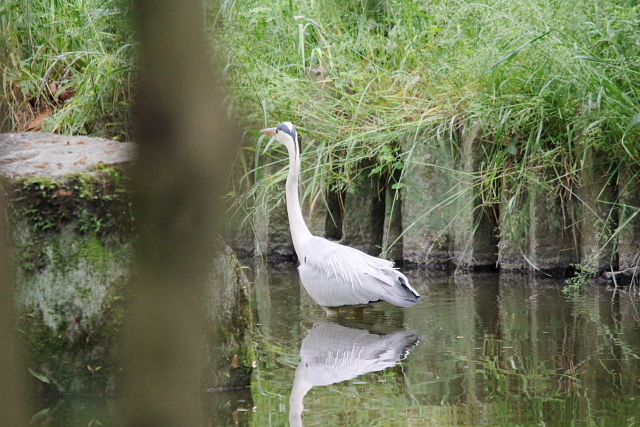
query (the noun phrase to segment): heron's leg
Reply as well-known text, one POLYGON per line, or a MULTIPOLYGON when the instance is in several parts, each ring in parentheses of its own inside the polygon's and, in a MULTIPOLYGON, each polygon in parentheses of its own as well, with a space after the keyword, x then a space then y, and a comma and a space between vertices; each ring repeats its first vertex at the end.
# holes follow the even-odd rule
POLYGON ((339 311, 338 307, 328 307, 322 306, 326 314, 327 318, 334 318, 338 317, 338 311, 339 311))

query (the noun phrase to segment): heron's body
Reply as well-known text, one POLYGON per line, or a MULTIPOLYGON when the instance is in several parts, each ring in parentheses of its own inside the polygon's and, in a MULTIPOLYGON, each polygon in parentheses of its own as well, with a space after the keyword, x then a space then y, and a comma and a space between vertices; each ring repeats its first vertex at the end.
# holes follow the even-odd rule
POLYGON ((320 305, 330 307, 349 305, 366 304, 370 302, 385 301, 405 308, 414 305, 417 299, 417 292, 409 287, 407 278, 397 270, 393 268, 393 263, 389 261, 368 255, 356 249, 314 236, 309 239, 306 248, 306 255, 300 262, 299 271, 302 282, 310 296, 320 305), (319 284, 312 287, 308 284, 319 284))
POLYGON ((300 170, 300 148, 295 127, 290 123, 282 123, 275 128, 264 129, 261 132, 272 136, 287 147, 290 159, 290 168, 286 185, 286 200, 292 238, 297 255, 300 262, 299 271, 303 285, 311 297, 319 304, 324 307, 366 304, 371 302, 384 301, 403 307, 410 307, 420 300, 420 295, 410 286, 406 277, 393 267, 393 262, 368 255, 358 250, 312 235, 305 224, 299 202, 298 191, 298 182, 300 170))

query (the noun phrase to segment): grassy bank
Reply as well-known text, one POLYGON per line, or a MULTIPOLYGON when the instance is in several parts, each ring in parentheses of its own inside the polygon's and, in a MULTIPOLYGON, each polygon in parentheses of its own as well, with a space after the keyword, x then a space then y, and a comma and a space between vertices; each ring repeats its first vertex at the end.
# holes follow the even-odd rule
MULTIPOLYGON (((383 182, 403 171, 412 150, 399 151, 399 141, 408 139, 418 142, 428 135, 457 150, 460 129, 468 119, 480 119, 487 146, 479 171, 472 178, 484 204, 502 203, 502 211, 520 222, 525 189, 534 185, 581 203, 576 189, 581 185, 583 166, 595 152, 602 163, 610 163, 607 185, 615 184, 619 168, 634 169, 640 159, 637 124, 640 120, 638 59, 640 51, 638 6, 632 1, 588 1, 524 0, 519 2, 454 0, 442 1, 393 0, 309 1, 241 0, 225 2, 212 18, 221 23, 223 46, 219 49, 232 89, 228 107, 252 130, 286 120, 296 122, 304 138, 306 198, 330 188, 338 191, 347 188, 358 173, 378 174, 383 182), (363 159, 373 159, 376 164, 367 170, 359 169, 363 159), (500 188, 510 187, 510 200, 501 200, 500 188)), ((272 180, 261 180, 260 164, 247 164, 244 195, 250 199, 272 180)), ((392 185, 401 189, 402 179, 392 185)), ((249 139, 255 141, 258 135, 252 132, 249 139)))
POLYGON ((4 129, 14 131, 39 130, 70 134, 85 134, 126 139, 131 137, 131 129, 129 108, 132 86, 132 73, 135 51, 132 44, 133 34, 128 15, 128 2, 120 0, 39 0, 26 2, 6 0, 0 8, 0 39, 5 50, 2 57, 6 58, 1 65, 2 81, 2 97, 8 113, 1 124, 4 129))
MULTIPOLYGON (((234 193, 237 205, 251 209, 263 190, 277 181, 259 162, 256 150, 257 129, 285 120, 294 121, 303 135, 305 199, 323 200, 327 188, 335 192, 349 191, 358 174, 371 174, 400 190, 412 153, 411 144, 423 143, 426 136, 455 153, 459 148, 459 132, 470 119, 482 122, 485 151, 478 171, 468 177, 484 205, 501 204, 501 214, 510 214, 513 231, 526 223, 526 188, 537 186, 579 204, 584 167, 595 157, 607 167, 603 185, 615 185, 621 170, 634 179, 640 156, 639 132, 640 112, 638 101, 640 44, 638 7, 633 0, 524 0, 512 3, 493 0, 344 0, 232 0, 207 2, 215 54, 229 83, 228 110, 247 131, 248 152, 234 193)), ((1 94, 9 108, 3 127, 14 131, 40 130, 131 139, 130 107, 135 53, 128 3, 122 0, 39 0, 26 3, 10 0, 0 7, 0 24, 5 60, 2 64, 3 85, 1 94)), ((628 211, 623 222, 638 215, 637 206, 618 206, 628 211)), ((274 160, 276 169, 286 161, 274 160)))

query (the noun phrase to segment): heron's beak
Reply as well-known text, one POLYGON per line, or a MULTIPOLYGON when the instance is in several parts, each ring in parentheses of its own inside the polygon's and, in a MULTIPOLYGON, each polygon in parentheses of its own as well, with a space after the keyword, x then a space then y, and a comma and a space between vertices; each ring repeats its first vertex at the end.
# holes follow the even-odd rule
POLYGON ((275 136, 276 132, 276 128, 267 128, 260 131, 260 132, 267 135, 274 136, 275 136))
MULTIPOLYGON (((276 128, 267 128, 260 131, 262 133, 269 136, 274 137, 276 133, 276 128)), ((265 147, 262 153, 266 153, 274 141, 274 138, 271 138, 265 147)))

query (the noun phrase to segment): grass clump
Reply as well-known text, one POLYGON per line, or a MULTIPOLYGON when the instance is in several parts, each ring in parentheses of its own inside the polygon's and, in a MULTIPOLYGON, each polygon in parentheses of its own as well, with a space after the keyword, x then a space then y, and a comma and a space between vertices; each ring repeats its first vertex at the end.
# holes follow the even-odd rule
POLYGON ((28 1, 6 0, 0 8, 0 26, 6 61, 0 66, 4 84, 0 96, 8 113, 2 128, 13 131, 40 130, 74 135, 83 134, 125 139, 131 137, 130 103, 135 52, 132 42, 133 34, 128 15, 128 3, 120 0, 66 0, 62 1, 46 0, 28 1))
POLYGON ((583 291, 584 287, 590 283, 592 279, 597 276, 598 270, 592 265, 587 263, 583 264, 574 264, 570 265, 575 269, 575 274, 565 281, 566 285, 562 290, 562 292, 569 296, 574 296, 578 295, 583 291))

